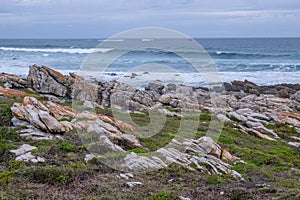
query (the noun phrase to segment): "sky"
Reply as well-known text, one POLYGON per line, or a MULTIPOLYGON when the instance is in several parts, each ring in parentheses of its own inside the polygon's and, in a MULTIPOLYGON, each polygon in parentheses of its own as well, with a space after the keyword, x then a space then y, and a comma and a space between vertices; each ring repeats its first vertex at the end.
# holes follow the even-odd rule
POLYGON ((300 37, 300 0, 182 0, 79 0, 0 0, 0 38, 106 38, 123 31, 134 28, 151 27, 158 27, 174 29, 192 37, 199 37, 201 38, 214 37, 300 37))

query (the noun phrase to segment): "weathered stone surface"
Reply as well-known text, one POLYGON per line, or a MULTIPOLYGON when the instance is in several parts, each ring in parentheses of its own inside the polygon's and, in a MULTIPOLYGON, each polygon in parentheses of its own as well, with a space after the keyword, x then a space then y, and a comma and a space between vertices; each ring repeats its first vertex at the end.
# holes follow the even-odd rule
POLYGON ((197 140, 188 140, 182 143, 179 142, 173 139, 171 143, 167 147, 161 148, 155 152, 159 153, 158 154, 146 156, 140 156, 134 153, 127 154, 124 159, 123 168, 134 171, 142 171, 152 169, 158 169, 166 166, 171 163, 176 163, 192 170, 195 170, 191 166, 192 164, 197 167, 198 170, 211 174, 230 174, 236 178, 241 179, 243 178, 236 172, 230 169, 230 165, 224 162, 233 162, 237 160, 237 158, 231 155, 227 150, 223 149, 209 137, 203 137, 197 140))
POLYGON ((288 144, 292 147, 296 149, 299 149, 300 151, 300 142, 288 142, 288 144))
POLYGON ((300 91, 298 91, 293 95, 292 94, 291 99, 296 100, 296 101, 300 102, 300 91))
POLYGON ((163 168, 168 166, 158 157, 152 156, 151 158, 144 156, 140 156, 132 152, 132 153, 126 155, 126 156, 124 159, 124 169, 128 169, 130 171, 145 171, 151 169, 158 169, 163 168))
POLYGON ((10 150, 10 152, 15 154, 17 156, 24 154, 33 150, 37 149, 36 147, 26 144, 22 144, 24 145, 20 146, 20 148, 16 150, 10 150))
POLYGON ((67 106, 61 106, 57 104, 50 101, 46 101, 48 102, 45 102, 45 105, 48 109, 50 114, 55 117, 55 118, 59 120, 64 118, 69 119, 70 119, 74 118, 77 114, 78 112, 71 108, 67 106))
POLYGON ((40 94, 40 97, 47 101, 49 101, 55 103, 59 103, 60 104, 65 103, 65 100, 63 100, 53 95, 44 94, 40 94))
POLYGON ((229 119, 229 118, 222 114, 217 114, 216 116, 218 120, 225 122, 231 122, 233 121, 229 119))
POLYGON ((49 109, 43 104, 35 98, 33 97, 26 97, 23 99, 23 103, 14 103, 11 109, 13 113, 13 114, 17 119, 29 122, 31 124, 37 128, 44 131, 48 131, 53 133, 57 133, 69 131, 70 126, 66 126, 62 123, 58 122, 56 118, 51 115, 49 109))
POLYGON ((95 84, 81 81, 76 81, 72 83, 69 90, 71 91, 71 96, 73 100, 80 101, 87 101, 96 102, 101 100, 101 98, 99 98, 99 96, 98 92, 99 86, 95 84))
POLYGON ((37 157, 33 155, 32 155, 31 151, 34 150, 38 149, 37 148, 33 146, 27 144, 23 144, 19 149, 15 150, 10 150, 10 152, 16 155, 16 161, 31 162, 36 163, 41 162, 45 162, 45 159, 41 157, 37 157))
POLYGON ((281 123, 288 123, 293 125, 297 127, 300 127, 300 114, 295 113, 283 112, 272 111, 271 113, 268 113, 269 115, 272 119, 281 123))
POLYGON ((0 86, 0 95, 10 98, 23 98, 27 96, 28 96, 25 92, 18 90, 13 89, 1 88, 0 86))
MULTIPOLYGON (((128 149, 135 148, 143 148, 136 136, 127 134, 124 134, 120 131, 123 130, 134 131, 134 128, 130 125, 122 122, 114 118, 99 114, 91 113, 93 112, 84 111, 76 115, 75 119, 71 122, 74 128, 79 131, 83 131, 83 133, 95 133, 101 136, 105 136, 115 145, 120 145, 120 148, 128 149)), ((114 147, 112 146, 106 145, 106 147, 114 147)), ((115 148, 112 149, 115 150, 115 148)))
POLYGON ((180 114, 175 112, 172 112, 166 109, 159 109, 157 110, 159 114, 160 113, 166 116, 177 117, 182 117, 184 116, 180 114))
POLYGON ((275 139, 270 137, 271 136, 265 135, 267 134, 260 133, 260 132, 253 129, 250 129, 249 133, 250 132, 251 132, 255 134, 257 135, 255 136, 257 136, 264 139, 271 141, 275 141, 275 139))
POLYGON ((132 187, 140 185, 143 185, 143 183, 139 182, 127 182, 127 184, 126 182, 127 186, 132 187))
POLYGON ((63 97, 66 96, 67 92, 67 88, 64 84, 66 80, 64 76, 60 73, 49 68, 44 66, 43 67, 39 67, 35 65, 32 65, 29 71, 28 80, 30 84, 34 89, 36 91, 40 93, 47 94, 51 94, 63 97))
POLYGON ((0 83, 4 83, 7 84, 8 88, 23 88, 28 87, 28 83, 27 80, 25 80, 16 75, 4 73, 0 73, 0 83))
POLYGON ((229 112, 228 115, 231 119, 236 120, 242 122, 246 122, 247 120, 247 118, 242 115, 239 114, 233 111, 234 112, 229 112))

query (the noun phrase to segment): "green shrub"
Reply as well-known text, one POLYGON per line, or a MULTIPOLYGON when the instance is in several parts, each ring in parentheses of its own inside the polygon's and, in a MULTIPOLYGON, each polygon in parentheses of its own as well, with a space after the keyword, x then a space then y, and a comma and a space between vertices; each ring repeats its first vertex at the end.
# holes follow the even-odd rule
POLYGON ((127 151, 129 152, 133 152, 139 154, 147 153, 149 152, 145 149, 139 148, 135 148, 127 151))
POLYGON ((173 194, 168 191, 164 190, 159 191, 157 194, 152 195, 149 199, 152 200, 177 200, 181 199, 177 196, 173 194))
POLYGON ((12 124, 11 120, 13 117, 11 110, 12 105, 15 101, 16 100, 0 97, 0 126, 11 126, 12 124))
POLYGON ((59 148, 67 152, 70 152, 75 151, 75 145, 72 144, 64 141, 65 142, 60 143, 59 148))
POLYGON ((222 177, 218 175, 212 175, 208 177, 207 182, 208 184, 215 185, 224 183, 224 181, 222 177))

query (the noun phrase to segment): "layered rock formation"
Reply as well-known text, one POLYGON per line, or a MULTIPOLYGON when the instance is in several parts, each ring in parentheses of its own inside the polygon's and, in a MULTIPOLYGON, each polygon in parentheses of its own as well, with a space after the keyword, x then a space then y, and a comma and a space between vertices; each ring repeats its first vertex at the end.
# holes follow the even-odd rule
MULTIPOLYGON (((160 107, 159 112, 172 117, 185 117, 184 113, 170 111, 165 108, 174 108, 184 111, 194 112, 209 111, 215 114, 220 121, 232 124, 246 134, 251 134, 264 139, 274 141, 283 139, 272 130, 267 128, 268 123, 274 122, 286 123, 296 127, 300 127, 300 110, 299 85, 258 86, 248 81, 234 81, 233 83, 224 85, 226 90, 216 90, 211 94, 207 88, 200 88, 170 84, 165 85, 159 82, 151 83, 143 90, 136 89, 127 84, 114 81, 102 83, 97 81, 85 82, 83 78, 74 74, 66 76, 47 67, 40 67, 33 65, 30 69, 27 81, 10 75, 0 76, 0 80, 6 81, 7 85, 13 88, 20 88, 30 86, 47 101, 40 101, 35 98, 26 96, 25 92, 13 89, 0 88, 0 94, 10 97, 19 97, 24 98, 22 103, 15 103, 11 109, 14 116, 13 122, 15 126, 26 126, 26 129, 20 130, 21 136, 33 139, 53 139, 68 131, 76 131, 89 151, 100 157, 110 152, 121 153, 137 148, 145 148, 138 138, 139 133, 135 133, 135 128, 114 118, 88 111, 77 111, 69 107, 59 105, 59 103, 72 100, 75 104, 79 102, 81 106, 93 108, 97 107, 116 108, 128 111, 134 111, 149 110, 160 107)), ((173 162, 186 167, 210 173, 225 174, 231 174, 236 177, 241 177, 234 171, 230 170, 230 165, 226 162, 233 162, 238 159, 223 149, 209 137, 203 137, 197 140, 173 141, 166 147, 157 150, 155 155, 143 156, 133 153, 126 154, 122 163, 129 170, 141 170, 164 167, 173 162)), ((289 143, 294 148, 299 148, 298 138, 291 137, 289 143)))

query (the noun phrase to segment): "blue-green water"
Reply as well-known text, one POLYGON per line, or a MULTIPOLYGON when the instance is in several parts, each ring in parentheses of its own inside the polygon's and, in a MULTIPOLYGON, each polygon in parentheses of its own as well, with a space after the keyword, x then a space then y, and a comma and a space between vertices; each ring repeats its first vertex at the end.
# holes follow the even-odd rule
MULTIPOLYGON (((252 39, 196 39, 205 49, 209 54, 223 77, 224 81, 231 81, 235 79, 247 79, 262 85, 280 83, 300 83, 300 38, 254 38, 252 39)), ((65 73, 72 71, 77 71, 86 57, 91 53, 95 52, 100 53, 111 51, 116 51, 119 49, 99 49, 95 47, 102 41, 98 39, 15 39, 0 39, 0 71, 4 72, 17 74, 25 76, 28 72, 28 67, 33 64, 41 65, 45 65, 65 73)), ((192 74, 187 64, 183 59, 179 59, 175 54, 157 49, 141 49, 132 51, 127 55, 117 60, 109 69, 110 72, 121 73, 128 70, 130 67, 150 63, 157 63, 171 66, 175 69, 183 73, 192 74)), ((184 52, 188 54, 193 52, 184 52)))

